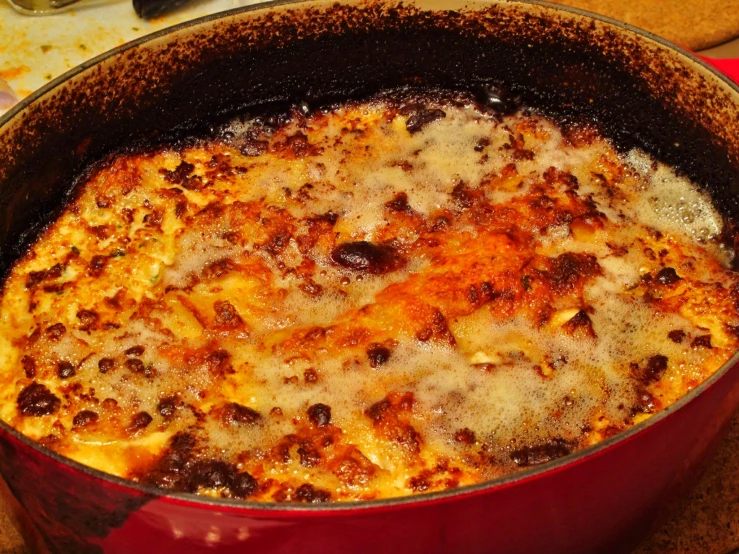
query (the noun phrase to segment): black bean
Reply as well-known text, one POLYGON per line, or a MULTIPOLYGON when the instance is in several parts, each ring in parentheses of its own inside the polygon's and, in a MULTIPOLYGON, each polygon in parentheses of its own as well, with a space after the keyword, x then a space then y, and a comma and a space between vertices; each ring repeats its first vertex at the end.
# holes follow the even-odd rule
POLYGON ((136 356, 136 357, 140 356, 144 353, 145 349, 145 347, 141 345, 137 345, 132 347, 125 350, 125 355, 131 357, 136 356))
POLYGON ((83 410, 76 414, 73 421, 74 426, 83 427, 93 423, 97 422, 99 417, 97 413, 93 411, 89 410, 83 410))
POLYGON ((245 499, 251 495, 256 491, 258 484, 256 480, 248 472, 241 472, 232 477, 230 489, 233 495, 239 498, 245 499))
POLYGON ((379 345, 372 345, 367 351, 367 353, 371 367, 376 368, 380 366, 385 364, 390 358, 391 353, 389 349, 383 346, 379 345))
POLYGON ((296 490, 295 497, 298 501, 310 503, 321 503, 329 501, 331 498, 330 492, 316 488, 312 485, 306 483, 302 485, 296 490))
POLYGON ((331 420, 331 408, 324 404, 318 403, 309 407, 307 411, 310 421, 318 427, 323 427, 329 425, 331 420))
POLYGON ((66 379, 74 376, 76 373, 74 365, 70 362, 66 361, 60 361, 57 366, 57 373, 58 377, 62 379, 66 379))
POLYGON ((363 271, 372 274, 384 274, 395 270, 403 266, 404 262, 395 249, 388 245, 372 243, 365 241, 343 243, 335 248, 330 256, 334 262, 343 267, 357 271, 363 271))
POLYGON ((177 406, 177 399, 174 397, 168 397, 160 400, 157 406, 157 410, 162 417, 166 418, 171 417, 175 413, 177 406))
POLYGON ((136 432, 145 428, 150 424, 153 419, 151 415, 144 411, 140 411, 132 417, 131 422, 128 428, 129 432, 136 432))

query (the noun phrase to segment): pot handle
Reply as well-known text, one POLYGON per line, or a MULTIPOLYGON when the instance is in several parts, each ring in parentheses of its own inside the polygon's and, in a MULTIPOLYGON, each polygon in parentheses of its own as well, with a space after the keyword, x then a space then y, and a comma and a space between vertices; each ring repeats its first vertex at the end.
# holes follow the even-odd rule
POLYGON ((698 57, 724 74, 734 81, 739 83, 739 59, 723 59, 711 58, 695 54, 698 57))

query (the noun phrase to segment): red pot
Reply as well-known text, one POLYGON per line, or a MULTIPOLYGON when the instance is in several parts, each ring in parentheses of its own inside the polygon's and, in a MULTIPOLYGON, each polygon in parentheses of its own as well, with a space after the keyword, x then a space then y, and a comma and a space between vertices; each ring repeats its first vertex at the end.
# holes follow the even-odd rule
MULTIPOLYGON (((564 8, 522 3, 473 4, 464 12, 461 0, 423 0, 415 8, 349 3, 271 4, 198 20, 132 43, 87 63, 45 87, 0 120, 0 219, 1 269, 7 269, 63 201, 71 181, 86 164, 126 142, 155 140, 198 129, 247 106, 305 98, 315 102, 409 83, 471 88, 490 82, 502 84, 531 104, 565 119, 587 118, 597 122, 621 147, 637 145, 682 170, 708 189, 726 217, 739 221, 739 88, 686 52, 635 29, 564 8)), ((34 551, 59 553, 264 552, 306 553, 459 552, 533 553, 626 552, 644 537, 666 504, 695 477, 739 403, 739 356, 735 356, 710 379, 674 405, 632 429, 576 454, 494 481, 450 491, 391 500, 329 505, 280 505, 209 499, 188 494, 169 494, 93 471, 57 455, 0 425, 2 492, 26 541, 34 551)))

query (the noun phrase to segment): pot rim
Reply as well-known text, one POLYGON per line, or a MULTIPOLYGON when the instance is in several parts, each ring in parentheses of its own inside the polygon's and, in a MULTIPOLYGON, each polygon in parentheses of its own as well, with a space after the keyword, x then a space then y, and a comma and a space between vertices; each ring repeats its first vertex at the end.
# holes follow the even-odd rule
MULTIPOLYGON (((427 505, 478 495, 513 486, 521 482, 544 477, 548 474, 573 467, 612 448, 661 423, 715 385, 733 369, 739 371, 739 350, 715 372, 697 387, 666 408, 630 428, 604 440, 558 459, 479 483, 441 491, 372 500, 310 504, 265 502, 211 497, 183 492, 174 492, 119 477, 90 467, 57 453, 22 434, 4 421, 0 420, 0 432, 5 432, 40 454, 74 470, 112 485, 136 491, 151 498, 207 508, 219 508, 234 512, 268 516, 300 514, 304 516, 338 515, 342 513, 348 515, 357 511, 380 511, 414 506, 418 504, 427 505)), ((29 106, 74 77, 112 57, 179 31, 249 12, 310 3, 329 4, 331 0, 270 0, 251 5, 219 12, 177 24, 141 37, 107 51, 84 62, 39 88, 0 117, 0 130, 29 106)), ((656 43, 689 60, 722 81, 724 85, 739 95, 739 85, 689 50, 647 31, 621 21, 585 10, 538 0, 512 0, 516 4, 532 5, 593 19, 632 33, 656 43)), ((475 0, 480 4, 505 4, 504 0, 475 0)))

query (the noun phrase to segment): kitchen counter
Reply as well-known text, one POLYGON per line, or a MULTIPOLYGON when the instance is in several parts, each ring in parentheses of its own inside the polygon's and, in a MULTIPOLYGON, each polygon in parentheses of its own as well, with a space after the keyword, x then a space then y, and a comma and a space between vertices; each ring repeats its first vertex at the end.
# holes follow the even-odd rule
MULTIPOLYGON (((0 79, 8 83, 19 99, 87 59, 133 39, 183 21, 228 9, 255 3, 259 0, 226 0, 196 1, 175 14, 148 22, 135 17, 130 0, 90 0, 85 4, 67 12, 40 18, 21 16, 0 0, 0 79)), ((732 423, 727 437, 721 444, 705 475, 689 496, 673 508, 673 516, 662 524, 634 554, 723 554, 739 547, 739 415, 732 423)), ((26 554, 23 543, 4 513, 0 512, 0 554, 26 554)), ((702 53, 718 58, 739 57, 739 39, 702 53)))

